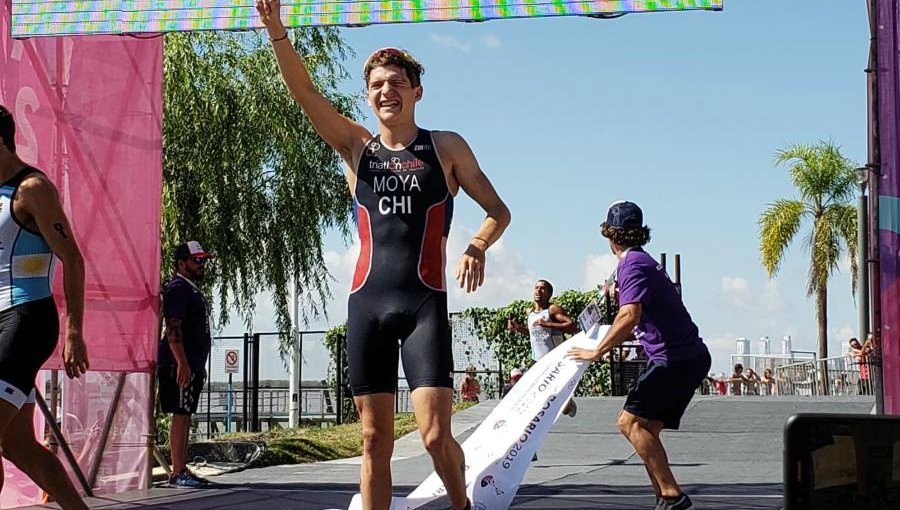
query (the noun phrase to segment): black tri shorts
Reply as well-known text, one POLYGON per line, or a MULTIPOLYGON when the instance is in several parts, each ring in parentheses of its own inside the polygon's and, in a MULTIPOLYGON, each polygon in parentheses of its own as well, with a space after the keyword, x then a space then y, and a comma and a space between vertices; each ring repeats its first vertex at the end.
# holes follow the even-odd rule
POLYGON ((57 345, 59 332, 59 320, 55 303, 52 296, 18 305, 0 312, 0 398, 20 408, 27 403, 34 402, 35 379, 40 369, 53 353, 57 345))
POLYGON ((200 398, 206 378, 205 370, 192 370, 191 378, 187 387, 181 387, 177 381, 177 367, 161 367, 157 367, 158 387, 158 396, 161 412, 168 414, 191 415, 196 413, 200 398))
POLYGON ((421 387, 442 387, 453 388, 453 358, 446 292, 436 291, 376 296, 365 288, 349 296, 347 333, 348 355, 351 388, 353 395, 396 392, 398 375, 398 358, 402 358, 404 373, 411 390, 421 387))
POLYGON ((678 429, 683 415, 701 382, 708 374, 711 364, 711 358, 708 350, 690 360, 666 363, 651 361, 639 378, 636 386, 629 392, 623 409, 636 416, 650 420, 661 421, 666 429, 678 429))

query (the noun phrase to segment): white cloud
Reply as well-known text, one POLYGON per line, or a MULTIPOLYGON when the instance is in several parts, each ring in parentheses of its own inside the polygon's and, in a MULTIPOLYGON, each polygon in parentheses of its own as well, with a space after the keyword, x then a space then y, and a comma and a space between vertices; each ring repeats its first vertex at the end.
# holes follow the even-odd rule
POLYGON ((735 308, 742 309, 752 308, 751 301, 752 297, 747 280, 741 277, 723 276, 721 282, 721 289, 725 297, 725 301, 735 308))
POLYGON ((486 34, 479 39, 479 41, 483 46, 488 48, 493 49, 499 48, 501 44, 499 39, 496 35, 492 34, 486 34))
POLYGON ((460 50, 468 53, 472 48, 472 44, 467 42, 462 41, 453 36, 436 34, 432 33, 430 36, 430 40, 446 48, 460 50))
POLYGON ((766 316, 783 311, 785 304, 778 282, 774 280, 767 281, 761 290, 752 289, 749 283, 745 278, 738 276, 722 276, 721 283, 722 302, 732 309, 731 311, 744 313, 748 312, 766 316))
POLYGON ((584 266, 582 288, 587 289, 593 288, 600 283, 606 280, 616 269, 618 262, 616 256, 610 253, 601 255, 587 255, 584 266))
POLYGON ((458 261, 475 232, 473 228, 457 224, 452 230, 447 245, 447 272, 449 292, 448 298, 450 311, 460 311, 474 306, 497 307, 505 306, 515 299, 526 299, 530 297, 532 286, 538 277, 534 271, 527 268, 519 255, 508 250, 502 238, 486 252, 484 285, 475 292, 468 294, 461 290, 453 278, 458 261))
POLYGON ((435 34, 433 33, 429 35, 431 41, 445 48, 466 52, 470 52, 475 45, 490 49, 496 49, 500 47, 501 43, 500 39, 495 34, 484 34, 475 41, 469 41, 460 39, 454 36, 449 35, 435 34))

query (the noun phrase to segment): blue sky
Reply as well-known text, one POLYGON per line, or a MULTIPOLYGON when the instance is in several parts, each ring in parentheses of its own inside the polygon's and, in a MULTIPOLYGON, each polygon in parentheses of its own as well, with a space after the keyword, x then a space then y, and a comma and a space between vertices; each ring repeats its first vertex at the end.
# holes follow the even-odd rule
MULTIPOLYGON (((868 49, 868 22, 864 3, 805 0, 726 0, 725 11, 635 14, 612 20, 572 18, 377 26, 342 30, 357 56, 346 64, 357 80, 346 84, 347 90, 362 90, 361 62, 372 50, 385 46, 405 47, 425 65, 424 96, 417 108, 417 121, 422 128, 456 130, 469 141, 482 167, 512 211, 513 222, 499 244, 488 251, 486 286, 474 295, 450 294, 451 311, 474 306, 501 306, 516 298, 529 298, 535 278, 547 278, 559 289, 595 287, 616 264, 597 228, 611 202, 624 197, 639 204, 654 235, 647 252, 681 253, 685 303, 713 353, 715 371, 727 371, 737 336, 771 336, 776 352, 785 333, 792 335, 795 349, 816 349, 815 301, 805 296, 808 256, 797 239, 776 279, 769 280, 759 261, 757 219, 766 205, 778 198, 796 198, 785 169, 773 166, 774 151, 790 143, 832 139, 848 157, 864 164, 866 156, 866 68, 868 49)), ((830 353, 843 353, 847 337, 856 335, 856 308, 851 296, 849 272, 846 263, 830 282, 829 312, 830 353)), ((328 266, 336 280, 328 320, 310 324, 315 329, 345 320, 347 290, 357 247, 333 233, 326 244, 328 266)), ((484 216, 475 203, 460 194, 448 247, 449 270, 484 216)), ((259 330, 272 328, 271 307, 261 298, 256 326, 259 330)), ((319 369, 318 350, 309 348, 309 376, 319 369)), ((372 130, 377 128, 370 115, 365 124, 372 130)), ((243 329, 234 323, 227 332, 243 329)))

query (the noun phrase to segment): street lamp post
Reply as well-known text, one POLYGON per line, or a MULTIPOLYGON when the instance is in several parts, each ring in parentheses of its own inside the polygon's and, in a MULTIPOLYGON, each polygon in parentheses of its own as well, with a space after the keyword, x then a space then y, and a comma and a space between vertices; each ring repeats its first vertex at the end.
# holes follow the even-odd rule
MULTIPOLYGON (((869 240, 870 227, 868 219, 868 204, 866 193, 869 181, 870 167, 856 168, 857 180, 859 188, 857 219, 858 223, 858 249, 857 253, 858 267, 857 292, 858 296, 859 328, 859 339, 864 345, 872 332, 872 326, 870 318, 869 279, 870 271, 869 240)), ((883 414, 883 387, 880 346, 877 339, 870 345, 872 349, 867 357, 870 377, 870 388, 875 397, 876 414, 883 414)))
POLYGON ((868 229, 867 200, 866 191, 869 171, 867 167, 856 168, 857 180, 859 188, 857 211, 857 224, 858 228, 857 239, 857 263, 858 271, 857 286, 858 308, 858 337, 861 343, 865 342, 871 330, 869 320, 868 243, 868 229))

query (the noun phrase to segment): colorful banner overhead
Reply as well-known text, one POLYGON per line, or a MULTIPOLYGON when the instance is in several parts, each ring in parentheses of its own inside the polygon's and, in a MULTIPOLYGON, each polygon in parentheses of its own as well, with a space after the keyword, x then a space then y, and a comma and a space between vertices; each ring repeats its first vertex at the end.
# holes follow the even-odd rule
MULTIPOLYGON (((282 5, 285 24, 292 27, 332 25, 353 26, 389 23, 405 23, 435 21, 481 21, 493 19, 559 16, 611 16, 627 13, 690 10, 722 10, 724 0, 413 0, 391 1, 329 0, 283 0, 282 5)), ((240 30, 260 27, 253 0, 160 0, 126 1, 96 0, 88 1, 28 0, 12 0, 14 37, 57 35, 136 33, 208 30, 240 30)))

